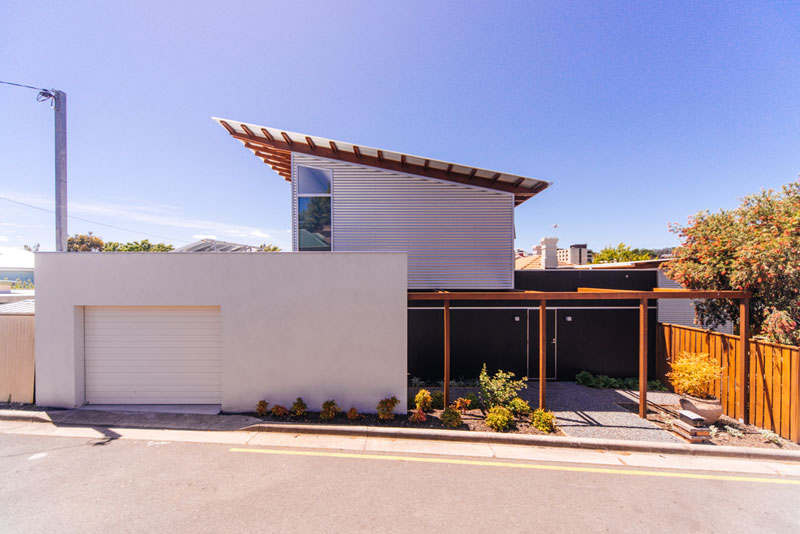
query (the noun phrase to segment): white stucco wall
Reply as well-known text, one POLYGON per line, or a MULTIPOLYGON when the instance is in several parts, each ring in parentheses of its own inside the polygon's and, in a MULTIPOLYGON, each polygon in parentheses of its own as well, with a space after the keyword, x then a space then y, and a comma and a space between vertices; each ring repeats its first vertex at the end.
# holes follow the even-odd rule
POLYGON ((335 399, 344 410, 353 405, 363 412, 374 412, 379 399, 395 394, 400 400, 398 413, 406 408, 407 352, 407 291, 406 254, 400 253, 37 253, 36 258, 36 402, 45 406, 72 407, 84 404, 83 329, 83 306, 221 306, 222 347, 221 354, 222 409, 226 411, 252 411, 258 400, 289 405, 300 395, 316 411, 326 399, 335 399))

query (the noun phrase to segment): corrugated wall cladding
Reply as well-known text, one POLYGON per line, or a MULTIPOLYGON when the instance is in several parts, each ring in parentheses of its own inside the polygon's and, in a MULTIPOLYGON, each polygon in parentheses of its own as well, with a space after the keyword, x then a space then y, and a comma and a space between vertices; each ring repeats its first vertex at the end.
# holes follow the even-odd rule
POLYGON ((0 315, 0 402, 7 402, 32 403, 34 399, 34 339, 35 319, 33 315, 0 315))
MULTIPOLYGON (((332 203, 332 245, 334 251, 404 251, 408 253, 408 288, 513 289, 513 220, 514 198, 512 194, 445 182, 422 177, 293 153, 293 177, 299 164, 333 170, 332 203)), ((293 179, 294 250, 297 250, 296 183, 293 179)))
MULTIPOLYGON (((657 301, 658 311, 658 322, 685 326, 690 327, 699 327, 694 321, 695 317, 693 301, 689 299, 662 299, 657 301)), ((667 288, 682 289, 682 286, 669 278, 659 269, 657 273, 657 287, 662 288, 667 288)), ((733 334, 733 324, 729 322, 715 329, 716 332, 728 334, 733 334)))

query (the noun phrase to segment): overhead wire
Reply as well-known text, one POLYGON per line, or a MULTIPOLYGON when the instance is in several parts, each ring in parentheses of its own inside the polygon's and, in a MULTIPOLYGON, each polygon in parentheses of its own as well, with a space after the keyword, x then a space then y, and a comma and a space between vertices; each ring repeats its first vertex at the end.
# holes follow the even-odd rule
MULTIPOLYGON (((71 215, 68 215, 68 218, 115 229, 132 233, 166 240, 176 242, 188 243, 188 241, 180 239, 176 239, 165 236, 131 229, 108 224, 71 215)), ((30 208, 35 209, 49 213, 55 213, 55 211, 26 203, 5 197, 0 196, 0 200, 3 200, 30 208)))

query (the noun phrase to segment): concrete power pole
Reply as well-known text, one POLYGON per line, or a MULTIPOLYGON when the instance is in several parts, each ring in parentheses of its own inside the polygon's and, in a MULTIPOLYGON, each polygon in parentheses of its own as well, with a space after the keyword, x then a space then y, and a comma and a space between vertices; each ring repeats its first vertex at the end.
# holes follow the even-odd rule
POLYGON ((67 94, 56 89, 53 93, 54 101, 55 125, 55 196, 56 204, 55 208, 56 222, 56 250, 62 252, 67 250, 68 231, 67 226, 67 94))

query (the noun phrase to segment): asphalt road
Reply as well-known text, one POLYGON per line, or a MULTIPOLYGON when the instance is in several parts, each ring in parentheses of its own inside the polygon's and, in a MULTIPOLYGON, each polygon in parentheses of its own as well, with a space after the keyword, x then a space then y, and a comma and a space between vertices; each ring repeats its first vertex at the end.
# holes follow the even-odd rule
POLYGON ((578 532, 800 532, 800 486, 776 483, 788 480, 765 476, 648 469, 625 475, 626 467, 600 468, 595 465, 494 460, 482 458, 358 453, 328 450, 244 447, 217 444, 135 440, 115 440, 0 434, 0 532, 364 532, 578 532))

